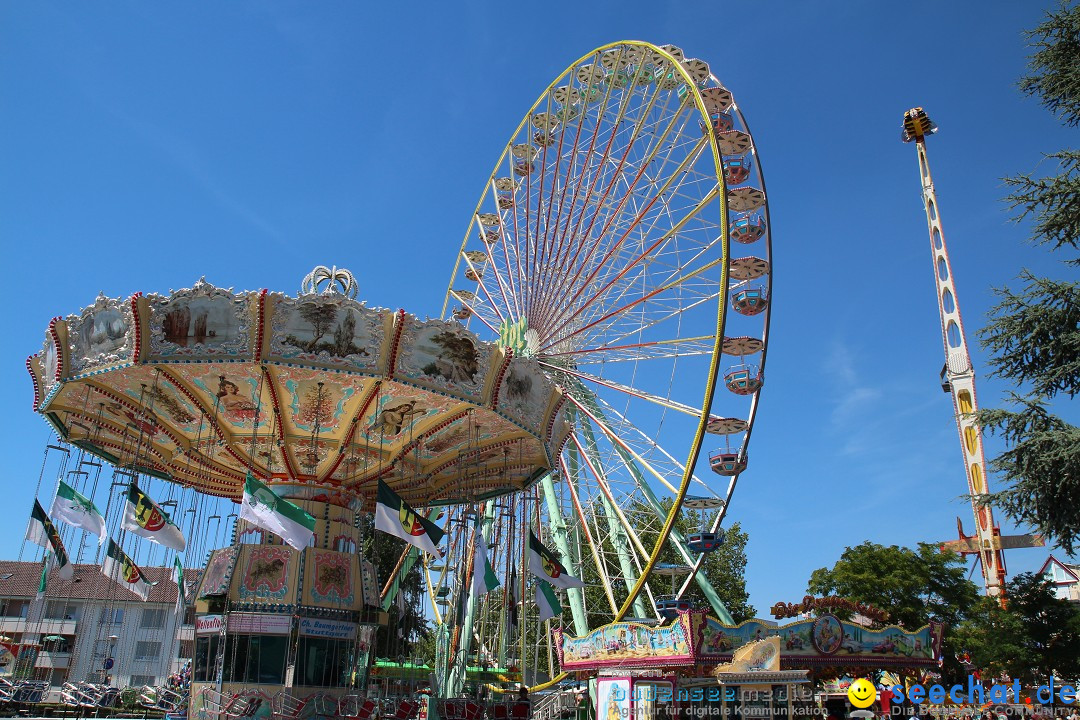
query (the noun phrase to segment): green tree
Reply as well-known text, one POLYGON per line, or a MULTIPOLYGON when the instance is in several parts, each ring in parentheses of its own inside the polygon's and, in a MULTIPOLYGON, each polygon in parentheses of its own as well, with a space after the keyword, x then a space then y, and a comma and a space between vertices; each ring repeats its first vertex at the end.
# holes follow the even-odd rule
MULTIPOLYGON (((406 576, 401 588, 404 600, 402 609, 396 603, 390 606, 390 621, 388 626, 379 628, 376 634, 376 657, 413 662, 426 661, 434 642, 428 637, 432 632, 424 613, 424 604, 428 602, 423 581, 420 563, 417 563, 406 576)), ((385 584, 391 576, 404 550, 408 547, 404 541, 374 530, 374 516, 370 513, 359 516, 358 525, 365 540, 363 554, 375 567, 380 584, 385 584)))
POLYGON ((979 603, 979 589, 966 576, 966 563, 960 555, 952 552, 941 552, 936 545, 920 543, 917 550, 895 546, 885 546, 867 541, 855 547, 848 547, 831 569, 821 568, 814 571, 808 584, 808 592, 823 595, 836 595, 873 605, 889 613, 891 622, 913 630, 934 621, 945 624, 942 653, 944 658, 942 673, 946 680, 959 681, 965 674, 955 659, 956 648, 952 630, 968 617, 979 603))
MULTIPOLYGON (((1006 440, 1007 450, 991 461, 990 466, 1005 482, 1004 490, 988 495, 983 502, 1000 508, 1016 522, 1033 525, 1071 554, 1080 533, 1080 429, 1055 414, 1050 402, 1072 400, 1080 387, 1080 284, 1039 277, 1025 269, 1019 276, 1023 289, 996 288, 999 301, 989 314, 989 324, 980 333, 983 345, 991 352, 991 375, 1013 382, 1019 391, 1010 393, 1008 408, 983 410, 978 417, 984 428, 1006 440)), ((1021 92, 1036 97, 1068 127, 1080 126, 1080 4, 1062 3, 1056 11, 1047 13, 1044 22, 1025 35, 1034 51, 1029 57, 1029 74, 1020 81, 1021 92)), ((1032 241, 1055 249, 1077 249, 1080 238, 1080 150, 1066 149, 1045 156, 1043 166, 1056 167, 1058 172, 1038 177, 1030 173, 1004 179, 1012 192, 1006 198, 1018 221, 1032 221, 1032 241)), ((1067 265, 1080 265, 1080 256, 1065 259, 1067 265)))
POLYGON ((955 645, 970 654, 972 667, 982 670, 983 677, 999 677, 1003 675, 1018 679, 1026 686, 1045 684, 1047 677, 1072 678, 1080 677, 1080 609, 1070 602, 1056 597, 1051 583, 1031 573, 1023 573, 1010 580, 1007 585, 1008 604, 1004 609, 992 598, 984 598, 968 620, 961 625, 954 634, 955 645))

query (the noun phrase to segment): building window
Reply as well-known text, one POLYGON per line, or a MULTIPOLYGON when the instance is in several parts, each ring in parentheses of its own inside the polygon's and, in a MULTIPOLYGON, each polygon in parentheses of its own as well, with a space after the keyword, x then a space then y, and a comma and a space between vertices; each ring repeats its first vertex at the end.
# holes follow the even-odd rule
POLYGON ((157 686, 157 677, 149 675, 132 675, 130 678, 130 686, 138 687, 143 686, 157 686))
POLYGON ((256 635, 232 635, 227 638, 225 649, 223 682, 281 684, 283 680, 288 636, 256 635))
POLYGON ((140 626, 142 628, 160 629, 164 627, 165 623, 165 610, 160 608, 153 609, 147 608, 142 610, 140 626))
POLYGON ((72 619, 72 614, 74 609, 70 603, 66 601, 49 601, 46 605, 44 618, 49 619, 72 619))
POLYGON ((103 608, 102 610, 100 623, 105 625, 114 624, 120 624, 123 622, 124 612, 123 608, 103 608))
POLYGON ((161 641, 137 641, 135 651, 135 660, 151 660, 161 658, 161 641))

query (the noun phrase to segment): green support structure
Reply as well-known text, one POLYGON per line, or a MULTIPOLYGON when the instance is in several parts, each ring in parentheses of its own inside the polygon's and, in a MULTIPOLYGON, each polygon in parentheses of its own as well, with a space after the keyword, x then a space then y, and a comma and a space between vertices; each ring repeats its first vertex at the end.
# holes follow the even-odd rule
MULTIPOLYGON (((632 564, 630 542, 610 500, 606 494, 602 494, 602 498, 611 539, 616 551, 624 581, 629 592, 638 580, 637 568, 632 564)), ((595 437, 590 424, 586 421, 581 423, 585 436, 585 450, 590 456, 592 465, 598 473, 602 471, 597 450, 595 437)), ((652 613, 639 595, 633 602, 633 607, 635 615, 640 618, 653 617, 652 613)), ((576 411, 571 415, 576 421, 576 411)))
MULTIPOLYGON (((644 477, 634 458, 623 448, 617 444, 613 444, 622 461, 634 476, 636 484, 640 488, 655 516, 662 522, 666 520, 667 514, 644 477)), ((720 621, 729 625, 735 624, 729 612, 713 586, 703 572, 699 571, 695 573, 694 579, 720 621)), ((693 563, 690 559, 692 555, 686 545, 685 537, 674 526, 669 536, 669 541, 692 567, 693 563)), ((579 387, 582 399, 592 413, 603 422, 608 423, 605 414, 583 387, 579 387)), ((589 433, 590 429, 589 423, 582 423, 589 433)))
MULTIPOLYGON (((459 592, 467 593, 462 629, 455 658, 448 658, 448 673, 442 686, 444 690, 442 697, 457 697, 461 694, 467 674, 468 660, 471 650, 474 620, 478 602, 471 589, 472 577, 463 577, 459 575, 456 579, 459 585, 459 592)), ((486 505, 484 516, 480 523, 481 541, 489 544, 492 533, 496 506, 494 502, 488 501, 486 505)))
MULTIPOLYGON (((572 568, 578 566, 570 551, 567 530, 555 490, 552 473, 546 473, 540 481, 543 494, 548 513, 551 532, 560 560, 565 567, 572 568)), ((576 634, 583 635, 589 631, 584 602, 584 594, 581 588, 569 588, 567 592, 576 634)))

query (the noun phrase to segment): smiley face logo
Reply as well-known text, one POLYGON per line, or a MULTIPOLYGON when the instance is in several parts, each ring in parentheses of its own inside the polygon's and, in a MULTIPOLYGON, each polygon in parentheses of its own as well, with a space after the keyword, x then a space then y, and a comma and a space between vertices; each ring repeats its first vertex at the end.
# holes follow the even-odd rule
POLYGON ((849 687, 847 691, 848 698, 852 706, 860 709, 869 707, 876 699, 876 688, 870 681, 864 678, 857 678, 849 687))

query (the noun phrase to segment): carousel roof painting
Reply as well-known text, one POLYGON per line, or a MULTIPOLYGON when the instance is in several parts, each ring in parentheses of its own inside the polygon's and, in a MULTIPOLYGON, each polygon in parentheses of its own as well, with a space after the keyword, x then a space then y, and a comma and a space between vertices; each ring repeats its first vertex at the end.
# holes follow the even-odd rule
POLYGON ((551 466, 569 432, 562 393, 533 362, 484 341, 455 321, 421 320, 403 311, 370 308, 355 299, 357 285, 349 272, 319 267, 305 279, 298 297, 268 291, 234 292, 200 280, 190 288, 159 295, 136 294, 126 300, 101 297, 79 313, 51 321, 42 352, 27 359, 35 390, 34 405, 63 437, 116 464, 155 474, 215 495, 239 498, 247 472, 263 478, 338 488, 372 507, 377 482, 381 477, 409 502, 421 505, 469 501, 522 489, 551 466))

